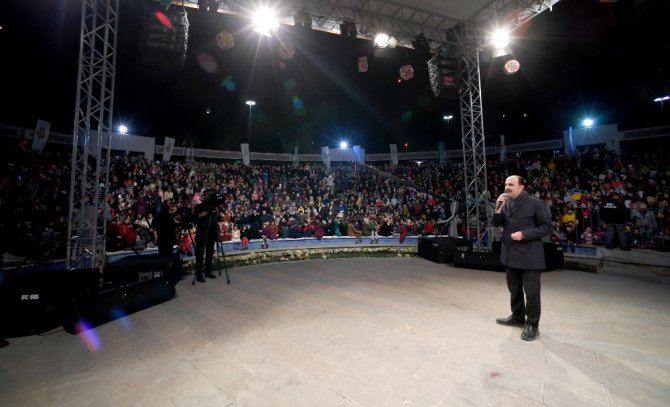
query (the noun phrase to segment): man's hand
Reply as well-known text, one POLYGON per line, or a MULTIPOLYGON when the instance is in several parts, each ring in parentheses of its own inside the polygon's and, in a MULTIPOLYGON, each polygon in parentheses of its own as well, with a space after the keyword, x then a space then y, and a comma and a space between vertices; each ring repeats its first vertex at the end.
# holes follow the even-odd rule
POLYGON ((518 231, 511 234, 512 241, 513 240, 517 241, 521 241, 524 239, 523 234, 521 231, 518 231))

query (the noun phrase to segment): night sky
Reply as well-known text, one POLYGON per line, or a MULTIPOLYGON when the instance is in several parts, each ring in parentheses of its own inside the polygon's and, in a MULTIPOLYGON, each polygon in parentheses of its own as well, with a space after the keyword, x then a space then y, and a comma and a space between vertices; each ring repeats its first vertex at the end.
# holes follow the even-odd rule
MULTIPOLYGON (((166 135, 196 147, 235 150, 249 138, 247 98, 258 102, 252 109, 251 151, 291 152, 295 145, 304 153, 318 152, 323 145, 335 146, 341 138, 365 147, 367 152, 387 152, 389 143, 398 143, 402 152, 436 149, 438 141, 446 141, 449 149, 461 146, 458 101, 434 98, 428 83, 425 54, 402 48, 384 50, 385 55, 376 55, 370 43, 315 31, 302 32, 283 26, 279 37, 295 46, 295 56, 288 61, 278 57, 279 41, 262 37, 248 29, 248 19, 189 10, 190 30, 187 61, 183 67, 167 67, 164 54, 146 51, 141 45, 145 17, 155 3, 144 0, 121 0, 114 117, 115 125, 125 123, 133 134, 155 137, 160 145, 166 135), (216 46, 215 35, 224 30, 235 33, 235 47, 225 51, 216 46), (408 63, 416 69, 413 80, 399 81, 399 67, 408 63), (369 72, 358 73, 358 56, 369 57, 369 72), (441 117, 451 113, 457 116, 449 125, 441 117)), ((497 144, 502 133, 508 143, 558 138, 563 130, 590 114, 599 124, 618 123, 622 130, 670 123, 670 103, 663 118, 660 104, 652 102, 655 97, 670 94, 670 37, 663 28, 670 13, 670 1, 644 0, 602 3, 598 0, 561 0, 551 12, 545 12, 515 31, 511 46, 522 70, 511 76, 503 74, 503 59, 481 62, 487 144, 497 144)), ((54 132, 68 133, 72 131, 80 25, 80 0, 34 0, 8 2, 0 15, 2 56, 0 87, 4 101, 0 114, 0 124, 33 128, 37 119, 50 121, 54 132)))

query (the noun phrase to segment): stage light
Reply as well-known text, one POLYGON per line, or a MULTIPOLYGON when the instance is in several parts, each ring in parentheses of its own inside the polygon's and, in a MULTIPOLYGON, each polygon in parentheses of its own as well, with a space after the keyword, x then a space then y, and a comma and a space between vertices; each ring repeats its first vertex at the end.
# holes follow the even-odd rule
POLYGON ((390 40, 390 36, 388 34, 384 33, 379 33, 375 36, 374 43, 380 48, 385 48, 390 45, 389 44, 390 40))
POLYGON ((120 125, 118 128, 119 132, 122 134, 127 134, 128 130, 127 126, 123 125, 120 125))
POLYGON ((453 119, 453 115, 447 115, 443 116, 443 119, 449 121, 453 119))
POLYGON ((252 19, 254 27, 254 31, 266 36, 270 36, 272 31, 278 30, 279 24, 277 19, 273 10, 266 7, 261 7, 254 14, 252 19))
POLYGON ((250 107, 255 105, 256 103, 256 102, 252 100, 248 100, 244 103, 250 107))
POLYGON ((506 48, 510 40, 508 31, 504 29, 498 29, 493 33, 492 38, 492 42, 493 46, 497 49, 501 49, 506 48))
POLYGON ((594 122, 594 120, 590 118, 585 118, 582 123, 584 127, 589 127, 593 126, 594 122))
POLYGON ((348 147, 348 143, 345 141, 341 141, 339 145, 340 147, 340 148, 344 149, 348 147))

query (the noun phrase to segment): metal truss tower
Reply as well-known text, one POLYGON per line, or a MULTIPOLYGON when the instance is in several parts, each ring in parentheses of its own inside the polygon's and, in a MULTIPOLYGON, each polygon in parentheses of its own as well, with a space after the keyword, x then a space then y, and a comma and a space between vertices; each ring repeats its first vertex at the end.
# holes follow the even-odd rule
POLYGON ((82 0, 82 9, 78 80, 75 110, 71 170, 68 225, 67 268, 95 268, 102 271, 105 261, 105 234, 106 230, 105 203, 109 188, 109 166, 115 75, 117 31, 118 21, 118 0, 82 0))
POLYGON ((486 151, 483 118, 483 110, 480 77, 479 52, 475 50, 467 50, 460 60, 460 100, 465 190, 466 218, 467 230, 475 250, 487 250, 491 248, 491 239, 487 233, 490 223, 490 216, 486 208, 489 198, 487 194, 487 184, 486 151))

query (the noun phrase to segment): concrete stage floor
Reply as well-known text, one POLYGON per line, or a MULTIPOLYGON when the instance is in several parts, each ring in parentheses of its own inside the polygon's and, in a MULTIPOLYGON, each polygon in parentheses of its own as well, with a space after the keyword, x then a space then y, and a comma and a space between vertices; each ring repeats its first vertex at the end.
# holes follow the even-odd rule
POLYGON ((354 258, 333 260, 286 263, 231 269, 231 286, 219 279, 192 286, 189 278, 177 285, 178 298, 104 325, 79 336, 57 331, 44 335, 10 339, 10 346, 0 350, 0 406, 486 406, 666 406, 670 404, 670 286, 626 277, 570 271, 543 273, 541 337, 532 343, 520 339, 521 329, 497 325, 494 318, 510 314, 504 273, 456 268, 418 258, 354 258))

